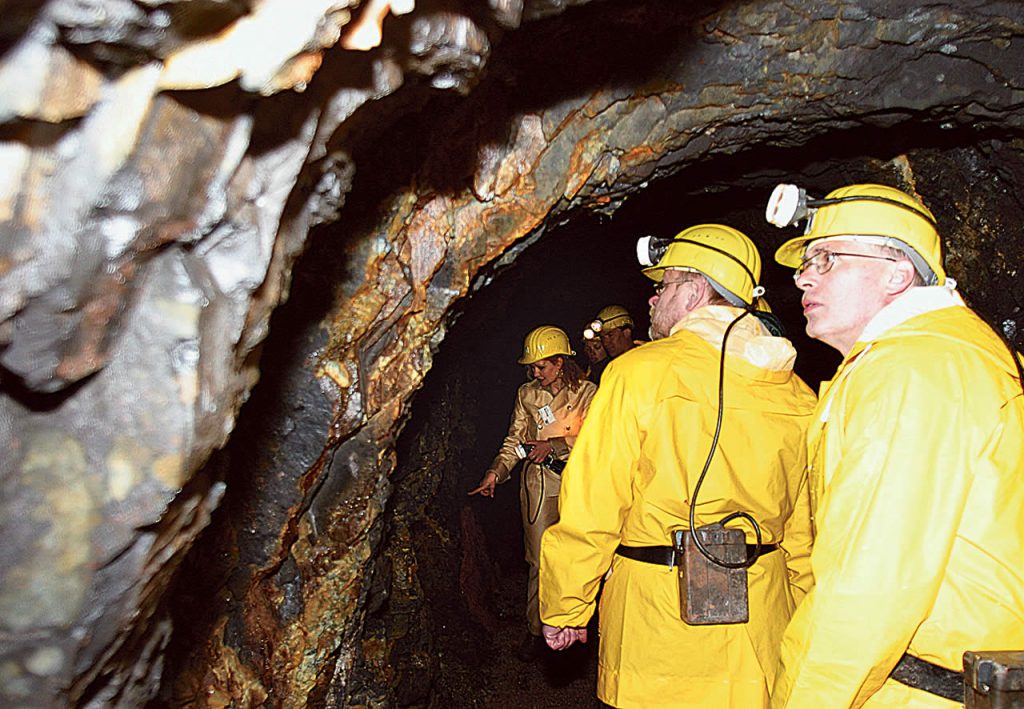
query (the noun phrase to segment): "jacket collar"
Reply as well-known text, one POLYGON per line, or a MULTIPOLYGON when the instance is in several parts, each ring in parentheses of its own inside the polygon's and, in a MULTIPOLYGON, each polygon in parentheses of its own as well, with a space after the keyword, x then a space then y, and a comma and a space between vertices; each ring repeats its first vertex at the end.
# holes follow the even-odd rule
POLYGON ((915 287, 881 309, 865 327, 853 349, 857 350, 862 343, 871 342, 878 339, 890 330, 917 316, 949 307, 965 306, 963 299, 955 289, 956 285, 952 279, 947 279, 950 285, 921 287, 915 287))
MULTIPOLYGON (((771 336, 755 315, 748 315, 739 321, 730 332, 726 347, 727 354, 731 357, 736 357, 758 368, 776 372, 791 372, 797 354, 789 339, 771 336)), ((684 330, 695 334, 717 349, 721 348, 725 330, 744 310, 732 306, 708 305, 689 313, 671 328, 670 337, 684 330)))
POLYGON ((550 387, 546 387, 540 384, 539 380, 535 379, 531 379, 529 383, 536 391, 545 393, 546 394, 554 399, 555 398, 562 394, 568 393, 569 389, 568 384, 563 384, 562 388, 556 394, 550 387))

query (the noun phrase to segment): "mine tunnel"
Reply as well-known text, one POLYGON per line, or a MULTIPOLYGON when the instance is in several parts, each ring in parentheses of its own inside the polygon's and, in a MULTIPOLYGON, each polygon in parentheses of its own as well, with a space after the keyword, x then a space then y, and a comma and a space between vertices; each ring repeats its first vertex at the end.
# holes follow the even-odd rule
MULTIPOLYGON (((379 558, 373 562, 360 645, 363 655, 353 663, 351 702, 371 704, 373 700, 396 706, 510 706, 519 701, 534 706, 599 706, 593 696, 596 644, 525 664, 515 658, 515 647, 522 637, 525 576, 517 475, 491 500, 466 496, 488 465, 507 430, 515 390, 527 376, 517 362, 525 333, 545 322, 565 328, 579 351, 582 330, 604 304, 622 304, 635 315, 637 338, 646 339, 648 299, 653 289, 636 262, 635 239, 646 234, 670 235, 687 225, 713 220, 734 225, 753 235, 767 255, 781 243, 781 235, 763 221, 764 203, 779 174, 824 185, 873 179, 899 183, 903 154, 913 145, 925 160, 976 150, 974 137, 939 129, 929 137, 910 125, 902 129, 852 131, 828 136, 798 150, 755 151, 704 163, 637 193, 611 217, 581 211, 561 220, 459 304, 395 444, 396 461, 381 525, 379 558), (833 159, 805 165, 803 157, 828 149, 833 159), (876 150, 864 155, 865 144, 876 150)), ((281 435, 265 427, 282 425, 280 407, 297 408, 283 381, 295 359, 294 337, 271 337, 264 359, 265 373, 226 451, 246 479, 260 464, 249 457, 263 455, 260 442, 281 435)), ((765 258, 763 278, 769 300, 798 349, 797 372, 813 387, 832 374, 838 362, 838 353, 805 336, 798 295, 790 271, 765 258)), ((215 591, 201 580, 217 562, 200 551, 186 562, 178 626, 189 624, 215 591)), ((271 329, 289 332, 329 280, 298 265, 299 282, 315 284, 310 293, 297 289, 271 329)), ((327 238, 313 246, 309 267, 314 272, 337 259, 327 238)), ((192 655, 199 640, 187 633, 172 641, 172 658, 192 655)), ((249 533, 259 537, 258 509, 243 523, 249 533)), ((239 524, 236 515, 215 516, 212 526, 239 524)), ((281 570, 274 581, 286 588, 291 571, 281 570)), ((1020 307, 997 299, 995 307, 1020 307)), ((336 605, 321 612, 343 612, 336 605)))
POLYGON ((469 495, 501 443, 524 368, 516 364, 526 332, 541 323, 564 327, 579 351, 583 326, 606 304, 625 305, 645 339, 651 286, 634 258, 638 236, 670 236, 698 222, 723 222, 746 232, 760 248, 767 298, 798 348, 797 372, 812 386, 833 374, 838 354, 806 336, 792 274, 771 259, 787 235, 764 221, 765 200, 778 182, 796 182, 816 196, 853 182, 880 182, 914 192, 934 211, 946 242, 946 267, 970 305, 1022 348, 1024 182, 1024 15, 1016 2, 720 2, 682 9, 676 0, 426 2, 306 3, 301 11, 278 0, 229 3, 52 3, 10 9, 0 33, 0 159, 4 245, 0 255, 0 486, 0 703, 5 706, 414 707, 592 706, 596 643, 525 665, 512 655, 522 634, 525 573, 516 476, 489 501, 469 495), (259 44, 246 32, 271 27, 259 44))

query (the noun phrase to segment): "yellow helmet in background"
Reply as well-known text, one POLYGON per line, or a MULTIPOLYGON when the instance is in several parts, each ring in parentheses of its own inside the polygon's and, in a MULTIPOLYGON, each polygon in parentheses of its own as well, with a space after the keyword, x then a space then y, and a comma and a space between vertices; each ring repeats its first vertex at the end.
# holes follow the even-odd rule
POLYGON ((671 268, 677 268, 697 271, 705 275, 720 294, 735 305, 750 304, 755 300, 761 273, 761 260, 755 245, 745 234, 731 227, 718 224, 701 224, 684 230, 671 240, 655 262, 651 257, 657 255, 658 245, 651 241, 638 243, 638 254, 642 264, 649 265, 642 272, 655 282, 661 282, 665 271, 671 268))
POLYGON ((518 360, 519 364, 528 365, 556 355, 572 356, 576 354, 571 348, 569 339, 565 332, 558 327, 546 325, 533 329, 525 338, 522 357, 518 360))
MULTIPOLYGON (((893 240, 892 246, 905 252, 927 284, 943 285, 946 279, 940 239, 933 214, 921 201, 896 188, 877 184, 856 184, 834 190, 821 200, 805 200, 809 221, 806 233, 784 243, 776 252, 775 258, 780 264, 794 268, 798 267, 810 242, 821 239, 839 237, 864 237, 893 240)), ((781 185, 773 196, 780 193, 781 185)))
POLYGON ((634 321, 625 307, 618 305, 610 305, 601 309, 594 320, 590 323, 583 333, 584 338, 589 340, 598 337, 599 333, 621 327, 635 328, 634 321))

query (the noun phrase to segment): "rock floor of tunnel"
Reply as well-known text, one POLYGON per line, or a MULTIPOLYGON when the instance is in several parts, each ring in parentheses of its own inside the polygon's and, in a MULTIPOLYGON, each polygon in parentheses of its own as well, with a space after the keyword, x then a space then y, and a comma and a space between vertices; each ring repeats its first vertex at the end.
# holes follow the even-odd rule
POLYGON ((530 662, 519 661, 516 654, 526 632, 523 616, 526 576, 524 565, 522 574, 507 574, 500 579, 494 602, 498 623, 493 631, 485 631, 476 626, 461 624, 456 628, 445 628, 440 639, 441 673, 431 706, 494 709, 514 707, 546 709, 574 708, 589 709, 604 706, 595 696, 597 669, 597 640, 596 619, 589 625, 590 641, 585 645, 576 645, 563 652, 543 650, 540 658, 530 662), (488 634, 486 650, 480 654, 480 633, 488 634))

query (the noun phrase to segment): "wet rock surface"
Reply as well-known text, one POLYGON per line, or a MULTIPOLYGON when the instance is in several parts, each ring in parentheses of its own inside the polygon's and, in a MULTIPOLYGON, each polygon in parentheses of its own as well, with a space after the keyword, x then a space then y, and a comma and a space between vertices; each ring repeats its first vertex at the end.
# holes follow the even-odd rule
MULTIPOLYGON (((627 263, 635 230, 674 232, 700 214, 744 227, 767 251, 784 238, 759 222, 764 196, 780 178, 801 180, 817 194, 853 179, 881 179, 917 191, 936 212, 950 241, 947 266, 970 302, 1021 346, 1021 148, 1024 23, 1018 3, 977 0, 922 6, 908 2, 730 3, 681 11, 676 2, 318 2, 183 0, 168 3, 54 0, 34 6, 0 2, 0 225, 0 534, 0 703, 73 705, 295 706, 418 705, 449 692, 441 678, 469 677, 470 654, 500 653, 507 614, 487 612, 507 575, 465 546, 477 529, 454 502, 478 473, 442 463, 470 451, 458 436, 469 405, 423 415, 446 429, 410 425, 437 444, 418 453, 397 443, 448 329, 508 267, 559 236, 558 225, 595 219, 592 242, 627 263)), ((452 376, 452 402, 479 399, 480 385, 452 376)), ((500 321, 507 302, 477 324, 500 321)))

